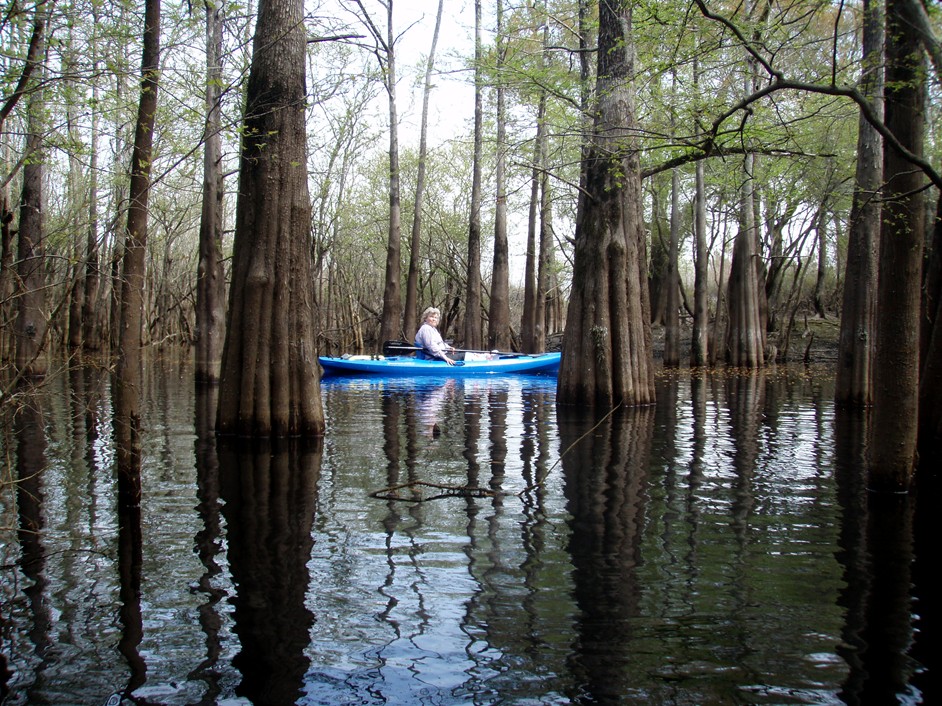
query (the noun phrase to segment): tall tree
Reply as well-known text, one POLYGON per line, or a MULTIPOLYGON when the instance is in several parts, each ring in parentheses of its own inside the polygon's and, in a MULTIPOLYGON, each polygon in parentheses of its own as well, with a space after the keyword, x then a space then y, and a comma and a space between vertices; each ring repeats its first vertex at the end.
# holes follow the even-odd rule
POLYGON ((481 181, 483 150, 483 82, 481 65, 482 57, 481 34, 481 0, 475 0, 475 43, 474 96, 474 137, 471 196, 467 259, 467 278, 465 302, 464 335, 464 347, 472 349, 480 349, 482 345, 482 334, 481 317, 482 311, 481 290, 481 181))
POLYGON ((497 0, 496 9, 497 28, 496 33, 496 147, 495 182, 496 192, 493 255, 492 276, 488 314, 488 324, 487 345, 488 349, 507 350, 511 344, 509 294, 509 254, 507 230, 506 155, 507 151, 506 122, 506 96, 505 79, 503 73, 506 60, 507 38, 504 34, 503 0, 497 0))
MULTIPOLYGON (((548 181, 545 161, 547 153, 547 121, 548 89, 542 85, 538 91, 536 122, 536 132, 533 148, 533 166, 531 172, 531 183, 526 252, 523 308, 521 320, 521 337, 524 350, 528 352, 542 351, 545 343, 544 321, 546 282, 543 262, 545 234, 544 216, 547 212, 548 196, 545 191, 548 181)), ((541 73, 547 68, 549 53, 549 19, 545 0, 539 8, 542 31, 542 47, 538 67, 541 73)))
POLYGON ((120 301, 119 339, 114 392, 114 421, 120 483, 130 504, 136 506, 140 500, 140 412, 142 345, 142 319, 146 267, 145 263, 148 220, 148 204, 151 188, 150 178, 153 161, 153 142, 157 107, 160 52, 160 31, 161 9, 160 0, 145 0, 140 95, 130 167, 129 197, 120 301))
MULTIPOLYGON (((870 460, 870 486, 879 490, 900 491, 909 489, 916 459, 919 365, 920 295, 925 218, 924 197, 925 177, 896 146, 886 141, 883 154, 884 176, 877 299, 877 335, 874 356, 874 384, 873 437, 870 460)), ((913 24, 906 11, 909 6, 904 0, 888 0, 886 4, 885 65, 885 125, 905 149, 920 159, 923 153, 926 68, 918 36, 907 29, 913 24)))
MULTIPOLYGON (((98 145, 101 111, 99 105, 99 83, 95 81, 92 87, 91 123, 89 140, 88 191, 87 201, 88 207, 88 222, 86 228, 84 291, 82 318, 83 325, 82 338, 83 353, 97 352, 101 346, 101 338, 99 290, 100 282, 98 192, 98 145)), ((97 42, 93 42, 90 50, 92 69, 97 76, 100 64, 97 42)), ((93 31, 97 29, 99 10, 97 5, 92 5, 93 31)))
MULTIPOLYGON (((46 354, 47 320, 45 301, 45 273, 44 238, 43 159, 42 114, 45 108, 40 87, 34 85, 27 99, 27 114, 26 159, 23 167, 22 194, 20 204, 17 275, 17 316, 15 329, 16 341, 16 371, 22 377, 39 377, 45 375, 47 368, 46 354)), ((46 11, 40 5, 35 12, 46 11)), ((46 21, 37 18, 37 23, 46 21)))
MULTIPOLYGON (((9 184, 16 170, 27 161, 21 158, 18 165, 0 180, 0 249, 0 321, 5 322, 13 319, 13 294, 17 276, 15 272, 14 238, 17 230, 13 227, 14 213, 10 207, 9 184)), ((20 75, 13 89, 0 106, 0 137, 5 134, 6 122, 20 101, 33 86, 33 74, 41 68, 45 49, 48 6, 40 4, 35 7, 32 31, 20 75)), ((6 338, 13 327, 0 326, 0 358, 15 357, 15 337, 6 338)), ((4 141, 2 158, 7 162, 7 145, 4 141)))
POLYGON ((410 244, 410 254, 407 278, 405 309, 403 317, 403 331, 407 336, 418 329, 418 286, 419 264, 421 260, 421 252, 422 212, 425 198, 428 148, 427 144, 429 101, 432 89, 432 80, 435 58, 443 11, 444 0, 439 0, 430 51, 427 59, 423 91, 423 100, 420 131, 420 136, 413 219, 410 244))
MULTIPOLYGON (((869 405, 872 401, 872 359, 874 342, 876 277, 880 222, 880 206, 879 191, 882 180, 882 139, 861 109, 858 120, 857 153, 853 200, 850 217, 845 272, 843 288, 838 360, 836 373, 835 398, 838 403, 869 405)), ((882 118, 883 90, 883 13, 881 0, 865 0, 863 7, 862 68, 859 91, 871 103, 873 114, 882 118)))
POLYGON ((198 382, 218 382, 221 362, 223 337, 225 287, 222 254, 224 178, 222 170, 221 105, 222 71, 222 33, 224 10, 222 4, 207 0, 205 4, 205 13, 207 70, 205 96, 206 119, 204 137, 203 187, 199 242, 199 259, 197 276, 195 377, 198 382))
POLYGON ((573 281, 557 393, 558 403, 606 407, 619 404, 651 404, 654 400, 654 376, 646 269, 646 243, 644 229, 633 92, 634 52, 631 0, 601 0, 599 10, 598 68, 595 95, 597 110, 586 161, 586 201, 576 225, 573 281))
POLYGON ((402 338, 401 303, 401 187, 398 136, 397 78, 396 53, 393 14, 394 0, 377 0, 386 10, 386 29, 385 36, 374 23, 361 0, 355 0, 360 10, 362 18, 373 37, 375 44, 375 54, 382 72, 388 99, 389 129, 389 221, 387 243, 382 315, 380 325, 380 346, 384 341, 402 338))
MULTIPOLYGON (((734 243, 728 287, 728 321, 726 351, 726 360, 730 365, 746 367, 759 367, 764 365, 765 329, 761 314, 758 267, 758 232, 756 220, 756 189, 757 181, 755 173, 756 157, 752 150, 746 152, 743 159, 744 176, 740 190, 739 230, 734 243)), ((747 57, 744 91, 746 95, 754 94, 759 87, 758 70, 758 60, 750 53, 747 57)), ((756 14, 756 28, 764 22, 771 7, 769 3, 762 4, 757 0, 751 5, 750 16, 756 14)), ((757 28, 752 36, 758 43, 760 34, 757 28)))
POLYGON ((315 343, 312 304, 313 271, 310 200, 308 188, 305 119, 305 37, 303 0, 262 0, 259 5, 246 98, 230 294, 220 385, 217 431, 223 434, 247 436, 322 435, 324 427, 315 343))

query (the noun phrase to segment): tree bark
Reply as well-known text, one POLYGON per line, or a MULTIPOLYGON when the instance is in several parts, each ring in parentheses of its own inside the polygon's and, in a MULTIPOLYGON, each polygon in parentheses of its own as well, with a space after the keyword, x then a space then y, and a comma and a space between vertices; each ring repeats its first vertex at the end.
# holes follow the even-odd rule
POLYGON ((528 223, 524 280, 524 297, 521 321, 521 337, 523 350, 530 353, 535 350, 536 336, 537 282, 539 268, 537 232, 539 213, 541 155, 545 129, 543 116, 545 109, 545 92, 541 92, 537 115, 537 130, 534 143, 533 164, 528 215, 528 223))
MULTIPOLYGON (((403 337, 401 314, 401 287, 400 283, 401 271, 401 191, 398 140, 398 113, 397 108, 395 36, 393 29, 393 0, 388 0, 387 11, 387 34, 382 46, 385 57, 386 76, 385 80, 388 99, 389 125, 389 221, 382 315, 380 330, 380 348, 386 340, 399 339, 403 337)), ((376 32, 377 41, 382 37, 376 32)))
POLYGON ((709 361, 708 335, 709 327, 708 270, 708 254, 706 240, 706 202, 704 170, 703 160, 699 160, 695 166, 694 229, 694 288, 693 321, 691 347, 691 364, 695 366, 706 366, 709 361))
POLYGON ((552 255, 553 232, 552 227, 552 203, 548 168, 547 140, 545 134, 541 142, 540 173, 540 204, 539 213, 540 223, 538 249, 538 263, 534 304, 533 348, 528 352, 540 353, 545 351, 547 326, 547 299, 549 291, 549 272, 552 255))
POLYGON ((727 331, 726 362, 733 366, 753 368, 764 366, 764 327, 760 316, 759 282, 756 260, 758 256, 754 207, 753 155, 748 153, 745 157, 745 178, 742 188, 740 206, 740 227, 734 243, 728 288, 729 321, 727 331))
MULTIPOLYGON (((98 233, 99 227, 98 204, 98 136, 100 124, 99 89, 96 81, 92 88, 92 97, 88 176, 88 222, 86 228, 84 291, 82 318, 83 325, 82 338, 83 353, 99 352, 102 343, 101 336, 99 291, 100 287, 100 268, 98 233)), ((93 44, 91 49, 93 56, 93 70, 97 72, 99 65, 96 48, 93 44)), ((98 11, 93 6, 93 18, 97 23, 98 11)))
POLYGON ((481 0, 475 0, 475 49, 474 92, 474 123, 472 181, 468 246, 467 277, 465 305, 464 347, 472 349, 482 348, 481 255, 481 182, 483 142, 483 80, 481 68, 482 55, 481 38, 481 0))
MULTIPOLYGON (((9 186, 10 174, 5 180, 0 191, 0 283, 0 321, 11 321, 14 317, 14 312, 19 306, 15 301, 14 293, 17 286, 16 281, 18 275, 13 272, 17 268, 13 245, 16 231, 12 226, 15 214, 11 208, 9 186)), ((45 44, 47 21, 47 8, 42 5, 37 5, 34 11, 34 19, 30 40, 22 70, 13 91, 0 106, 0 136, 4 136, 6 120, 29 88, 34 72, 42 66, 45 44)), ((10 359, 16 362, 17 350, 16 326, 12 327, 14 335, 8 337, 8 327, 0 327, 0 360, 10 359)), ((4 139, 2 149, 7 150, 7 141, 4 139)))
POLYGON ((423 101, 413 217, 410 245, 410 256, 407 277, 406 297, 403 318, 403 333, 408 336, 417 330, 419 326, 418 282, 419 266, 421 259, 421 242, 422 214, 426 183, 427 159, 427 136, 429 101, 432 88, 432 78, 436 52, 443 12, 443 0, 439 0, 434 31, 429 55, 426 65, 423 93, 423 101))
POLYGON ((558 404, 580 404, 599 408, 622 404, 634 405, 651 404, 655 398, 649 303, 646 273, 646 243, 642 219, 641 188, 632 85, 634 71, 631 3, 623 2, 600 3, 598 64, 596 92, 597 113, 585 167, 587 197, 584 210, 577 222, 573 281, 557 393, 558 404))
POLYGON ((506 57, 506 38, 503 34, 503 0, 497 0, 496 10, 497 20, 496 42, 497 46, 496 126, 496 154, 495 177, 496 195, 492 275, 488 315, 487 348, 493 350, 508 350, 511 344, 509 290, 509 252, 507 230, 506 157, 506 92, 502 73, 506 57))
POLYGON ((680 287, 678 258, 680 231, 680 184, 679 171, 676 167, 671 173, 671 191, 670 236, 668 252, 668 265, 665 284, 666 288, 665 297, 665 338, 664 365, 670 367, 677 367, 680 362, 680 327, 679 312, 680 306, 679 295, 680 287))
MULTIPOLYGON (((691 349, 691 365, 696 366, 706 366, 709 361, 709 295, 708 291, 709 263, 706 232, 707 226, 706 213, 705 169, 703 160, 698 160, 695 165, 695 182, 693 227, 694 249, 694 281, 693 314, 691 349)), ((693 81, 695 94, 699 89, 701 72, 698 58, 694 56, 693 81)), ((702 119, 697 115, 697 131, 703 133, 702 119)))
POLYGON ((45 351, 47 328, 45 293, 44 222, 41 113, 44 109, 41 91, 37 90, 28 99, 28 132, 26 140, 26 152, 32 155, 23 167, 22 192, 20 204, 17 273, 17 316, 15 329, 16 343, 16 368, 18 375, 24 378, 42 377, 48 372, 45 351))
MULTIPOLYGON (((874 345, 876 276, 881 210, 878 196, 883 174, 882 138, 861 111, 858 121, 857 156, 853 200, 851 209, 843 292, 835 393, 836 403, 868 406, 873 400, 872 358, 874 345)), ((875 114, 883 116, 883 14, 880 0, 866 0, 864 5, 861 92, 871 101, 875 114)))
POLYGON ((816 217, 815 230, 818 250, 817 257, 817 272, 813 298, 815 310, 819 317, 825 319, 827 315, 827 307, 825 290, 827 277, 827 263, 828 259, 827 234, 825 219, 826 215, 824 204, 822 204, 816 217))
POLYGON ((920 457, 924 459, 938 458, 942 447, 942 196, 937 201, 936 219, 933 234, 930 256, 927 260, 923 302, 921 348, 922 352, 919 394, 919 415, 918 448, 920 457))
POLYGON ((224 180, 222 170, 221 120, 222 44, 223 7, 207 1, 205 5, 206 23, 207 75, 205 94, 206 118, 204 141, 204 150, 202 207, 199 240, 199 258, 197 276, 195 379, 199 383, 216 383, 219 379, 223 345, 225 308, 225 286, 222 253, 224 180))
POLYGON ((146 250, 150 185, 154 131, 157 107, 160 48, 160 0, 145 0, 140 96, 131 161, 128 211, 121 287, 118 351, 114 388, 114 422, 120 485, 127 488, 128 503, 136 507, 140 501, 140 406, 141 384, 142 320, 146 266, 146 250))
MULTIPOLYGON (((918 421, 919 335, 920 294, 925 212, 923 207, 925 176, 910 161, 890 144, 884 144, 884 179, 877 300, 877 334, 874 361, 874 409, 869 482, 873 489, 893 492, 906 491, 910 485, 915 464, 918 421)), ((888 0, 886 7, 886 25, 885 124, 907 150, 921 159, 923 149, 926 68, 918 38, 907 30, 910 23, 901 0, 888 0)))
POLYGON ((247 92, 226 338, 221 371, 217 432, 227 435, 256 436, 319 436, 324 430, 313 322, 312 300, 313 272, 310 199, 308 191, 305 116, 305 37, 302 0, 262 0, 259 7, 247 92))

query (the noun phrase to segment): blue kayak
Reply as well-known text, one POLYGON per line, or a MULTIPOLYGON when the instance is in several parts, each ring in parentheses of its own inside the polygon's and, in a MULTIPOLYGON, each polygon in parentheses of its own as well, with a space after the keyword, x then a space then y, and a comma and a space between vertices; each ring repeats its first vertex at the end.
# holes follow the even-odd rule
POLYGON ((498 354, 490 359, 457 361, 452 367, 442 360, 421 360, 410 356, 350 355, 337 357, 322 356, 318 359, 326 375, 341 375, 352 376, 375 375, 410 377, 415 376, 465 376, 499 374, 557 374, 560 364, 561 353, 539 354, 498 354))

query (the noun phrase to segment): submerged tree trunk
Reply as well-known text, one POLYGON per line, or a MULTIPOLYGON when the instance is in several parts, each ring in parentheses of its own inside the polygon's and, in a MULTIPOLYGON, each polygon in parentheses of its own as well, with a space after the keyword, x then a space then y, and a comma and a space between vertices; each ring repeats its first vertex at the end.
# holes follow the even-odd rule
POLYGON ((308 191, 305 119, 305 38, 302 0, 262 0, 259 6, 245 112, 230 296, 220 386, 217 429, 221 434, 251 436, 321 435, 324 429, 313 323, 312 299, 313 273, 310 200, 308 191))
MULTIPOLYGON (((884 179, 877 300, 877 335, 874 359, 874 391, 873 434, 870 461, 870 484, 873 489, 897 492, 909 489, 916 460, 919 367, 920 295, 925 212, 923 207, 925 176, 891 145, 884 146, 884 179)), ((886 7, 886 60, 885 123, 903 146, 916 156, 923 155, 926 68, 918 38, 907 30, 908 24, 901 0, 888 0, 886 7)))
POLYGON ((482 58, 481 35, 481 0, 475 0, 475 35, 474 140, 472 174, 472 183, 468 245, 467 278, 465 303, 464 336, 464 347, 471 349, 480 349, 482 345, 481 258, 481 185, 483 138, 482 77, 481 64, 482 58))
POLYGON ((404 313, 403 318, 403 333, 408 337, 418 329, 418 290, 419 264, 421 260, 421 239, 422 213, 426 183, 427 159, 427 131, 430 94, 432 90, 432 78, 436 52, 443 11, 443 0, 439 0, 435 24, 429 56, 427 60, 423 92, 423 101, 413 217, 410 245, 410 256, 408 270, 404 313))
POLYGON ((222 40, 223 8, 208 1, 205 6, 206 20, 207 76, 205 91, 206 115, 204 150, 202 207, 199 240, 199 259, 197 276, 195 376, 197 382, 213 383, 219 380, 223 344, 225 308, 225 288, 222 249, 224 180, 222 170, 221 114, 222 56, 222 40))
POLYGON ((488 314, 487 348, 493 350, 509 350, 511 343, 509 292, 509 254, 507 230, 506 157, 506 93, 502 72, 506 57, 506 46, 507 38, 503 36, 503 0, 497 0, 496 12, 497 18, 496 43, 497 47, 496 128, 496 151, 495 179, 496 193, 492 277, 488 314))
MULTIPOLYGON (((839 404, 870 405, 873 398, 872 360, 874 339, 877 256, 880 227, 880 203, 879 192, 883 171, 882 138, 861 112, 858 122, 857 155, 854 192, 851 211, 842 299, 841 320, 835 390, 835 399, 839 404)), ((882 116, 883 92, 883 22, 882 3, 877 0, 865 0, 864 9, 862 75, 859 89, 870 101, 876 114, 882 116)))
POLYGON ((649 302, 646 272, 646 242, 643 228, 639 160, 634 135, 636 126, 632 85, 634 69, 631 2, 600 3, 597 93, 598 109, 586 163, 586 205, 576 225, 574 274, 557 392, 558 403, 605 407, 653 403, 655 397, 649 302))

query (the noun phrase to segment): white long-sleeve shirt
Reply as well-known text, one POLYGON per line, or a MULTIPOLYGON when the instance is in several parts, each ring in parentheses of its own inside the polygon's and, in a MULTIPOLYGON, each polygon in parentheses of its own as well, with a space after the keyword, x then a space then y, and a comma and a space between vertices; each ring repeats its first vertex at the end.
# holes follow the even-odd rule
POLYGON ((427 323, 423 323, 416 334, 414 341, 414 345, 421 349, 418 357, 434 358, 445 360, 449 348, 445 343, 439 331, 434 327, 427 323))

